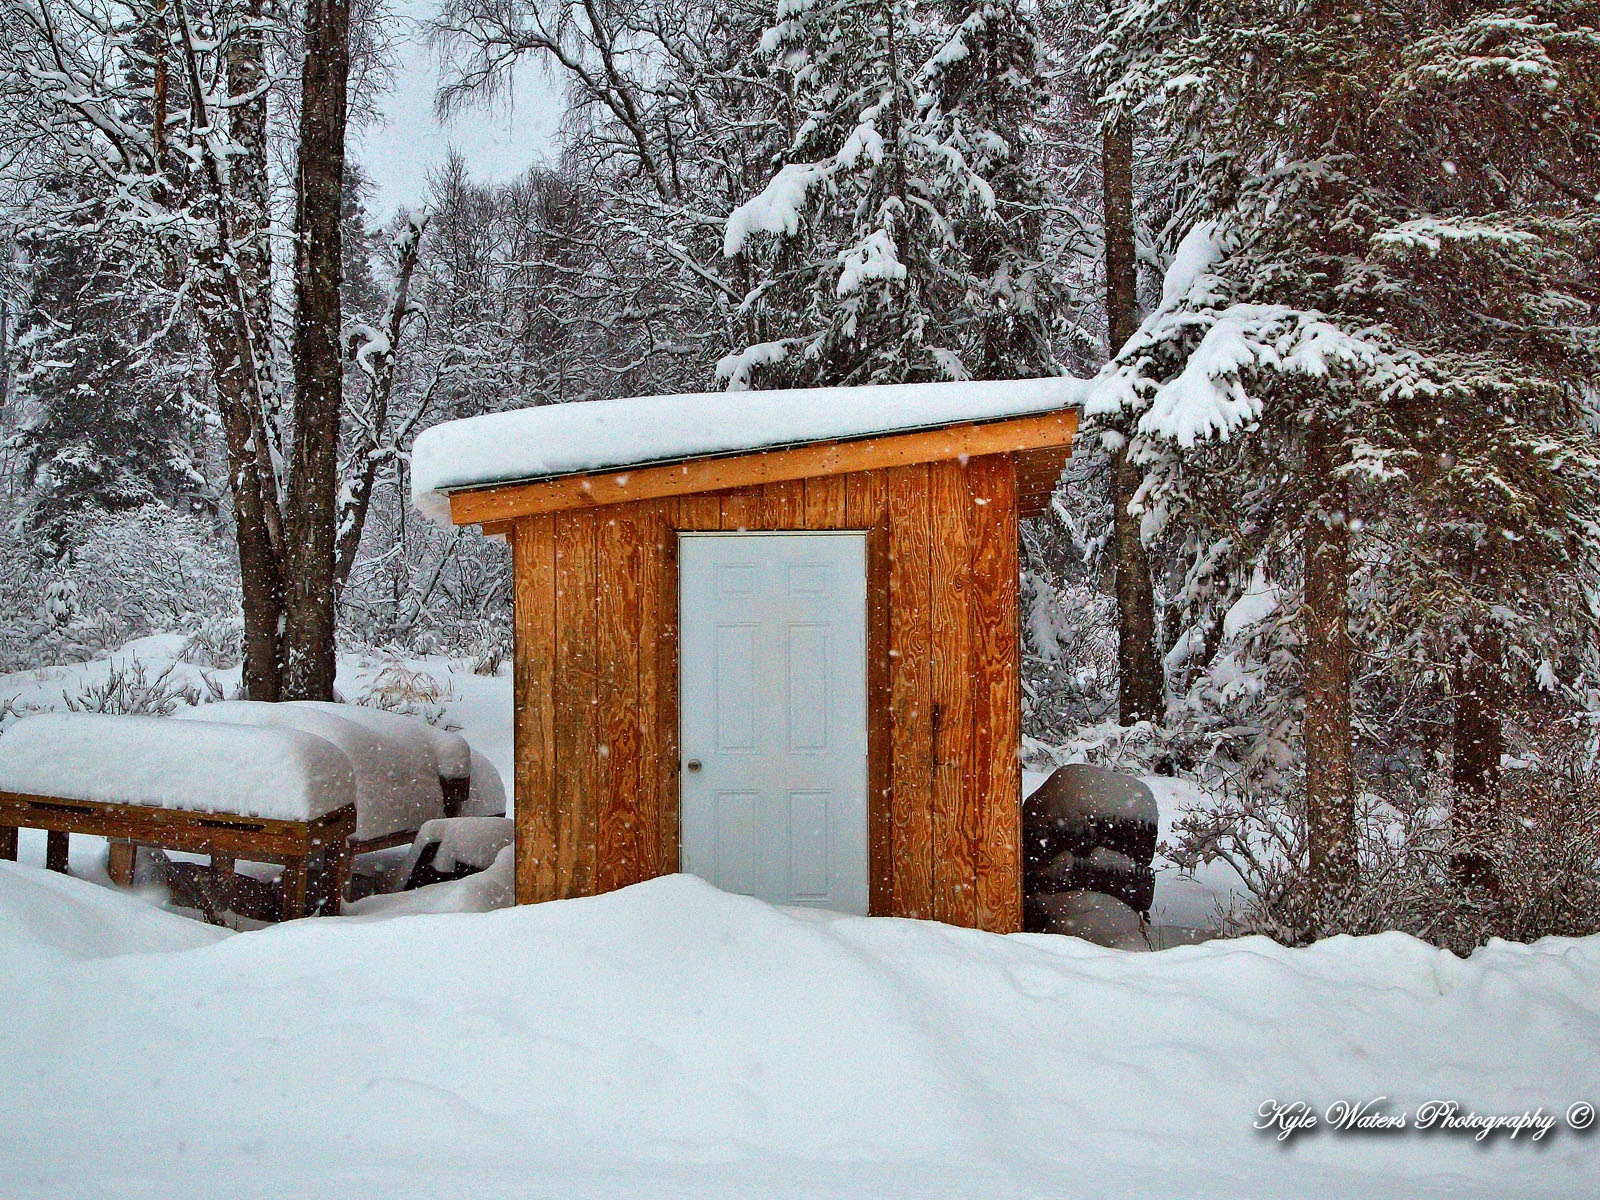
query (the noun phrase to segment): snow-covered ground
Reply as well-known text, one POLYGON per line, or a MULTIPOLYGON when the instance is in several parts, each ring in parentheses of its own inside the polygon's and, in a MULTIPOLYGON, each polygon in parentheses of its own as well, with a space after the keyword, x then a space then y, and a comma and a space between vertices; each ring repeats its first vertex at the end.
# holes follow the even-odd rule
POLYGON ((1288 950, 1255 938, 1134 955, 1049 936, 1002 937, 924 923, 779 910, 678 875, 603 897, 481 913, 350 916, 227 934, 80 880, 0 863, 0 1195, 7 1197, 634 1197, 911 1197, 1572 1197, 1595 1194, 1600 1142, 1557 1127, 1538 1143, 1433 1132, 1359 1136, 1318 1130, 1283 1143, 1252 1128, 1262 1102, 1387 1098, 1395 1111, 1440 1098, 1494 1114, 1600 1099, 1600 939, 1492 946, 1464 962, 1397 934, 1288 950))
MULTIPOLYGON (((23 865, 0 867, 0 1197, 416 1196, 421 1197, 802 1197, 1311 1196, 1570 1197, 1595 1193, 1600 1141, 1558 1126, 1539 1141, 1438 1133, 1302 1133, 1286 1143, 1254 1128, 1263 1103, 1386 1100, 1392 1112, 1440 1099, 1496 1115, 1600 1100, 1600 938, 1490 947, 1464 962, 1401 935, 1331 941, 1293 952, 1256 938, 1133 955, 1052 936, 997 936, 918 922, 848 918, 768 906, 677 875, 596 899, 511 909, 511 851, 476 877, 352 903, 346 915, 230 934, 160 908, 164 895, 122 893, 105 885, 103 842, 74 838, 72 879, 40 871, 43 834, 23 835, 23 865)), ((340 691, 408 690, 437 708, 510 778, 510 681, 448 660, 343 659, 340 691)), ((1188 878, 1161 870, 1155 920, 1164 945, 1204 929, 1239 884, 1224 871, 1188 878)), ((0 678, 0 701, 53 709, 112 670, 104 661, 0 678)), ((157 674, 177 655, 178 640, 154 637, 122 648, 157 674)), ((1165 832, 1193 795, 1182 782, 1154 778, 1165 832)), ((180 664, 175 673, 204 692, 201 669, 180 664)))

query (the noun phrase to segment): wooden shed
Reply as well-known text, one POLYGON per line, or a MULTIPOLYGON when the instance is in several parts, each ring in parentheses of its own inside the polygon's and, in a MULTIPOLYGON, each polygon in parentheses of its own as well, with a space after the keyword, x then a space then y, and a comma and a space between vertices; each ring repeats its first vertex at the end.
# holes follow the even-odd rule
POLYGON ((423 433, 413 455, 414 489, 421 507, 508 537, 513 546, 516 882, 519 903, 599 893, 680 869, 773 901, 1011 931, 1021 928, 1019 598, 1019 519, 1044 511, 1076 430, 1077 381, 1059 379, 650 398, 543 407, 450 423, 423 433))

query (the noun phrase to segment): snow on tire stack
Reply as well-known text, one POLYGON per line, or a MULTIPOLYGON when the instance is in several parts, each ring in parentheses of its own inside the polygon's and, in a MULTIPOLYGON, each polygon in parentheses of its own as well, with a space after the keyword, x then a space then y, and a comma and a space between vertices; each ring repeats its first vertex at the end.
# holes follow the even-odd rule
POLYGON ((1149 949, 1141 915, 1149 912, 1154 897, 1153 859, 1157 840, 1158 807, 1151 789, 1134 778, 1093 766, 1074 764, 1059 768, 1023 802, 1025 926, 1029 931, 1073 935, 1104 945, 1130 949, 1149 949))

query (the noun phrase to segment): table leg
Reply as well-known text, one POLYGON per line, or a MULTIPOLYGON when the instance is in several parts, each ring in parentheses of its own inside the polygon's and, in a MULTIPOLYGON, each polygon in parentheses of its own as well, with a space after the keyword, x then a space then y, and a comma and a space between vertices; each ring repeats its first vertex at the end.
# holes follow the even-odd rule
POLYGON ((306 916, 308 865, 304 857, 290 860, 285 866, 282 883, 283 892, 281 914, 281 920, 291 920, 306 916))
POLYGON ((347 839, 339 838, 336 843, 325 848, 324 852, 327 857, 328 895, 322 914, 332 916, 340 915, 348 887, 352 856, 347 839))
POLYGON ((0 860, 16 861, 18 849, 18 829, 14 826, 0 826, 0 860))
POLYGON ((46 869, 61 873, 68 873, 69 855, 69 834, 64 831, 52 830, 47 832, 46 869))
POLYGON ((218 899, 227 911, 236 911, 236 885, 235 860, 233 856, 213 853, 210 857, 210 877, 218 899))
POLYGON ((108 875, 113 883, 122 887, 129 887, 133 884, 136 868, 138 846, 131 841, 113 840, 108 845, 108 875))

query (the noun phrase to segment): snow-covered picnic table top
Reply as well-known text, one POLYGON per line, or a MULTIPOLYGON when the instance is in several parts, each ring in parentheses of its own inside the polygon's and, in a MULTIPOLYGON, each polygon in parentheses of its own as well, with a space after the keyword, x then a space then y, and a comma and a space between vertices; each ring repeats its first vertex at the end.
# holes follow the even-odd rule
POLYGON ((17 720, 0 739, 0 790, 56 798, 297 821, 311 820, 356 801, 356 782, 350 759, 328 740, 297 728, 223 724, 143 716, 48 712, 17 720))
POLYGON ((449 524, 449 491, 758 450, 1025 416, 1081 405, 1091 384, 1069 377, 987 382, 943 382, 855 387, 683 394, 549 405, 490 414, 439 424, 418 435, 412 453, 412 500, 423 513, 442 523, 449 524))

